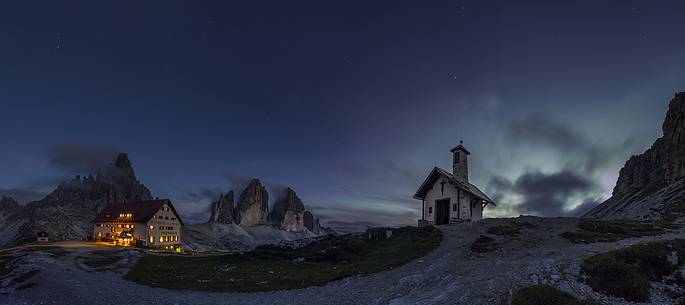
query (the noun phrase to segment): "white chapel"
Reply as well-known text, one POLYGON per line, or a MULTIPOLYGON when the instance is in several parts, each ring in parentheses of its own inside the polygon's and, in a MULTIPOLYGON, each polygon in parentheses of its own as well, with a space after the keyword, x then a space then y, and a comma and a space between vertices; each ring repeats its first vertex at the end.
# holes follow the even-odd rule
POLYGON ((483 216, 483 210, 489 204, 495 206, 493 201, 474 185, 469 182, 468 176, 468 157, 470 153, 463 145, 461 140, 459 145, 451 149, 453 156, 453 168, 451 173, 437 167, 433 169, 413 197, 422 201, 422 217, 419 221, 419 225, 440 225, 469 220, 481 220, 483 216))

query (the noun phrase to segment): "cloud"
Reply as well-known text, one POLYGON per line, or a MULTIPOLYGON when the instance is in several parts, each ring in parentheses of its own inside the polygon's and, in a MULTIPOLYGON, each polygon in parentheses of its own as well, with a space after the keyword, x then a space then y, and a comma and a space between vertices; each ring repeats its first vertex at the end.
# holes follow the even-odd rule
POLYGON ((397 226, 414 225, 420 216, 420 212, 418 208, 410 210, 398 209, 394 210, 390 209, 380 209, 372 207, 364 208, 353 208, 336 205, 307 205, 306 208, 312 212, 315 217, 319 218, 322 225, 333 228, 340 233, 361 232, 371 227, 397 226))
POLYGON ((47 193, 28 187, 30 188, 10 188, 8 189, 0 188, 0 198, 4 196, 11 197, 21 204, 23 204, 42 199, 47 193))
POLYGON ((514 211, 523 214, 528 214, 540 216, 576 216, 597 204, 596 195, 599 185, 594 181, 583 176, 568 170, 564 170, 551 174, 547 174, 536 171, 527 172, 521 175, 513 182, 503 177, 496 176, 492 178, 487 188, 495 201, 502 204, 505 210, 514 211), (578 198, 582 198, 582 203, 578 205, 573 205, 578 198))
POLYGON ((120 152, 118 149, 108 146, 88 144, 75 142, 68 142, 53 146, 49 151, 49 165, 58 169, 74 173, 92 173, 103 172, 109 164, 115 161, 116 157, 120 152))
POLYGON ((211 213, 211 203, 217 200, 223 194, 228 192, 218 188, 204 188, 194 191, 186 191, 178 196, 178 202, 177 206, 182 214, 184 222, 191 224, 194 223, 203 223, 207 221, 211 213))
POLYGON ((615 162, 623 162, 623 152, 636 150, 639 144, 635 137, 630 137, 618 143, 607 143, 603 142, 593 143, 587 137, 560 121, 556 121, 542 114, 530 114, 520 119, 513 120, 509 123, 507 131, 509 141, 513 144, 541 149, 545 149, 553 151, 558 155, 563 157, 567 167, 579 168, 587 174, 594 174, 599 170, 604 169, 615 162))
POLYGON ((209 203, 205 204, 197 204, 191 203, 189 204, 180 204, 176 205, 183 219, 184 223, 191 224, 203 223, 207 222, 210 217, 211 206, 209 203))
POLYGON ((230 189, 234 190, 237 196, 245 189, 251 180, 255 178, 241 174, 232 172, 227 172, 222 176, 229 181, 230 185, 230 189))
POLYGON ((602 202, 597 200, 590 198, 584 202, 576 206, 573 210, 572 216, 579 217, 583 216, 586 213, 597 206, 602 202))
POLYGON ((220 195, 224 194, 227 192, 217 188, 204 188, 197 191, 188 191, 182 194, 181 198, 188 201, 201 203, 202 202, 210 203, 218 199, 220 195))

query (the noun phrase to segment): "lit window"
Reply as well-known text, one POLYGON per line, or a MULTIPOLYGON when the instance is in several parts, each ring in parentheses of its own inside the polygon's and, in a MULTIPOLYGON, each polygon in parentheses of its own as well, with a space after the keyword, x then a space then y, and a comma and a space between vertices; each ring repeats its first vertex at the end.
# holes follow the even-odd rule
POLYGON ((154 243, 154 236, 150 236, 149 239, 149 240, 151 244, 154 243))
POLYGON ((150 230, 154 230, 154 226, 152 225, 150 225, 149 228, 150 230))
POLYGON ((160 243, 164 241, 162 235, 161 237, 160 235, 159 240, 160 243))

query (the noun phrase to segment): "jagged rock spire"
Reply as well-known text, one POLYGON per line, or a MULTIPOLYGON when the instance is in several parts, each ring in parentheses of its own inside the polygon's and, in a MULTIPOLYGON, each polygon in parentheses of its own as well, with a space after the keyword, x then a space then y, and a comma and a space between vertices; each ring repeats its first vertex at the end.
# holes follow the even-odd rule
POLYGON ((280 199, 276 202, 270 215, 273 224, 283 230, 293 232, 303 231, 305 229, 304 224, 304 215, 305 209, 303 203, 292 188, 287 188, 286 192, 286 196, 280 199))
POLYGON ((304 226, 310 231, 316 234, 320 234, 320 226, 319 219, 315 218, 313 214, 309 211, 305 211, 304 214, 304 226))
POLYGON ((268 216, 268 193, 265 187, 261 183, 259 179, 252 179, 244 191, 240 195, 235 211, 236 222, 242 226, 251 226, 266 223, 268 216))
POLYGON ((233 205, 234 199, 234 192, 230 191, 225 195, 222 194, 217 201, 213 202, 211 208, 211 214, 209 222, 220 223, 225 224, 229 224, 234 222, 234 209, 233 205))

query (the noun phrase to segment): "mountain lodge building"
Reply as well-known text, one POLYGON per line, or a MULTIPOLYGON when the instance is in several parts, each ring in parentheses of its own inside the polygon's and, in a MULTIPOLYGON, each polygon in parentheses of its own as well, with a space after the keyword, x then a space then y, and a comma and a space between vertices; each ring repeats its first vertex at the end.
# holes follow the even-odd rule
POLYGON ((466 220, 481 220, 483 216, 483 210, 489 204, 495 205, 494 201, 468 181, 468 157, 470 153, 459 141, 459 145, 450 150, 453 155, 453 171, 450 173, 435 166, 414 195, 414 199, 422 200, 422 217, 419 221, 419 226, 428 225, 439 225, 459 222, 466 220))
POLYGON ((183 223, 170 200, 166 199, 110 204, 95 217, 94 240, 112 242, 117 245, 126 246, 139 246, 169 250, 180 250, 181 238, 181 227, 183 223))

